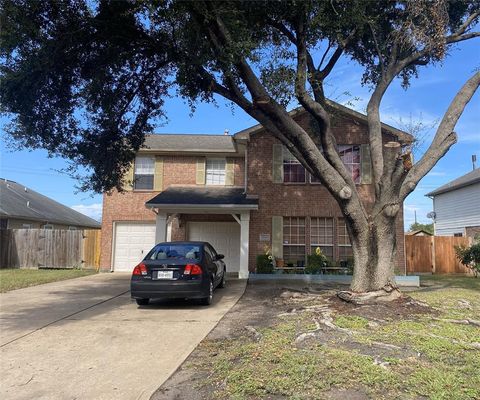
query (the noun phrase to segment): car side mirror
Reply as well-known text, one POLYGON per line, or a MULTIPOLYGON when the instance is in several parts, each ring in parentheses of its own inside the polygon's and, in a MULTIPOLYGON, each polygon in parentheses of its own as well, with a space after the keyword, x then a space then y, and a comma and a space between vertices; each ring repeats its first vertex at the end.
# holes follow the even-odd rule
POLYGON ((220 260, 224 259, 225 256, 222 254, 217 254, 216 259, 216 260, 220 260))

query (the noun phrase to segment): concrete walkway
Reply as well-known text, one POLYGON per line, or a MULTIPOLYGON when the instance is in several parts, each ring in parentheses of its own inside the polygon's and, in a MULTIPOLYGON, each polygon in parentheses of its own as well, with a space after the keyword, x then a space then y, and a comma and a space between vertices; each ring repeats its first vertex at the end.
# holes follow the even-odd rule
POLYGON ((0 295, 0 399, 147 399, 168 378, 243 294, 245 287, 245 281, 229 281, 226 289, 219 289, 215 293, 213 306, 206 307, 183 301, 156 303, 146 307, 139 307, 129 298, 129 274, 98 274, 97 275, 22 289, 0 295))

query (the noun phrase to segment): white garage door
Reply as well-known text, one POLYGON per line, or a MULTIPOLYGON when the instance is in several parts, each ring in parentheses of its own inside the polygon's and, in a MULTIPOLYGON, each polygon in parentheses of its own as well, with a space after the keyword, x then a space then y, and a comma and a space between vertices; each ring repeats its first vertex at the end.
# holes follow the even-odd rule
POLYGON ((125 222, 117 222, 115 225, 115 232, 114 267, 114 271, 126 271, 131 272, 133 269, 155 245, 155 223, 125 222))
POLYGON ((224 259, 228 272, 238 272, 240 263, 240 225, 236 222, 188 222, 188 239, 194 241, 205 241, 210 243, 218 253, 226 255, 224 259))

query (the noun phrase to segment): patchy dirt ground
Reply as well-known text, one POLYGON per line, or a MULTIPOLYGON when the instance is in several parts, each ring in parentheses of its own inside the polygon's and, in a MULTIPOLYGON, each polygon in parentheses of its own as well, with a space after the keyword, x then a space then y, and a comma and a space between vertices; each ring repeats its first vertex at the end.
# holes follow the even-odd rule
POLYGON ((179 399, 350 399, 356 400, 389 398, 394 399, 480 399, 480 279, 475 281, 459 280, 427 280, 425 286, 404 298, 388 304, 356 306, 342 301, 335 296, 338 286, 330 285, 310 285, 281 282, 256 282, 248 286, 245 295, 191 355, 176 373, 152 396, 152 400, 179 399))

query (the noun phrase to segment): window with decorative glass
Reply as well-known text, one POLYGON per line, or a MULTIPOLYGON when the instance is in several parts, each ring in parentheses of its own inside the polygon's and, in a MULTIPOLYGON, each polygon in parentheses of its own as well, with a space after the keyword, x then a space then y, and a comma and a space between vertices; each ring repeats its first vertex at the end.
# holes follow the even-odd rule
POLYGON ((300 163, 291 153, 288 149, 284 147, 283 150, 283 169, 284 183, 306 183, 306 171, 304 167, 300 163))
POLYGON ((344 218, 338 218, 337 228, 339 259, 341 261, 347 261, 353 258, 353 254, 351 245, 346 224, 344 218))
POLYGON ((361 180, 361 166, 360 145, 339 145, 338 150, 340 157, 347 168, 350 172, 353 180, 355 184, 360 184, 361 180))
POLYGON ((210 158, 206 160, 206 185, 225 185, 225 178, 226 160, 224 159, 210 158))
POLYGON ((306 258, 305 254, 306 250, 305 239, 305 217, 283 217, 283 255, 285 263, 292 263, 298 266, 299 262, 304 263, 306 258))
POLYGON ((135 160, 134 169, 134 190, 153 190, 154 180, 155 161, 154 157, 148 156, 137 156, 135 160))
POLYGON ((315 217, 311 217, 310 222, 310 234, 311 250, 311 254, 315 254, 316 247, 319 247, 324 255, 330 260, 334 260, 334 225, 333 218, 315 217))

